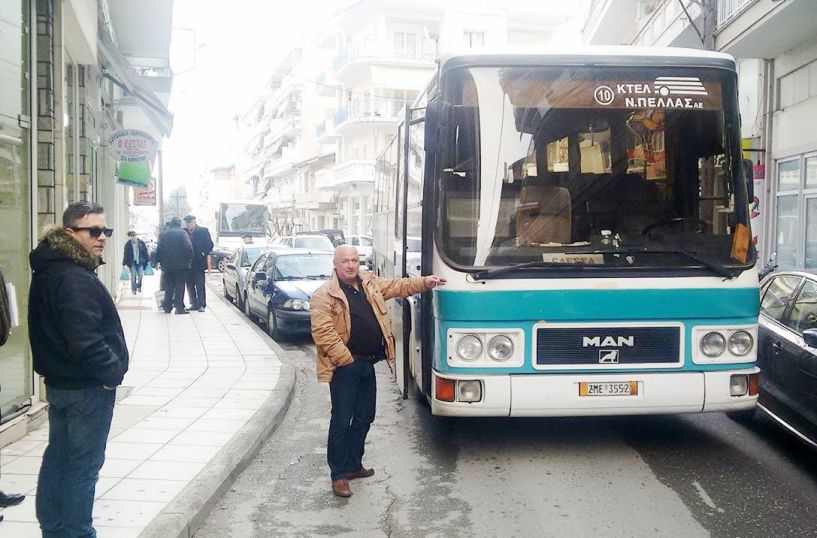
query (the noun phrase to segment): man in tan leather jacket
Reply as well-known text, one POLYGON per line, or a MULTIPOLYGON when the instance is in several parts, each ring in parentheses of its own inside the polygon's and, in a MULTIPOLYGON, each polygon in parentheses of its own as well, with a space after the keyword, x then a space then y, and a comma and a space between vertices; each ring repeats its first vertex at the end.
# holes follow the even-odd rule
POLYGON ((433 275, 422 277, 386 279, 359 270, 359 256, 354 247, 344 245, 336 249, 334 259, 334 272, 330 279, 313 294, 310 303, 312 335, 317 349, 317 375, 319 382, 329 382, 332 407, 327 452, 327 460, 330 468, 333 494, 343 497, 351 496, 348 480, 373 476, 374 470, 362 466, 365 439, 375 415, 376 396, 375 363, 384 359, 391 364, 395 360, 394 341, 384 300, 399 297, 407 297, 444 284, 445 280, 433 275))

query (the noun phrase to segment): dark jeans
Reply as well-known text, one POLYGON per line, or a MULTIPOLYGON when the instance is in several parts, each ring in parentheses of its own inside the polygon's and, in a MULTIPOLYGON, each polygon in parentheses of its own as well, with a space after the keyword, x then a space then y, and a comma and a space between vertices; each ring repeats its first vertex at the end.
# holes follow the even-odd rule
POLYGON ((191 304, 191 308, 196 309, 206 307, 205 275, 204 271, 194 269, 189 272, 187 279, 187 291, 191 304))
POLYGON ((140 264, 133 264, 130 268, 130 272, 132 292, 141 291, 144 271, 144 267, 140 264))
POLYGON ((178 310, 185 309, 184 300, 184 293, 188 270, 172 270, 166 271, 165 280, 165 293, 163 306, 164 312, 170 312, 174 306, 178 310))
POLYGON ((99 387, 65 390, 48 386, 47 393, 49 424, 49 441, 43 457, 39 475, 36 497, 36 512, 43 538, 58 537, 96 537, 92 523, 92 512, 96 485, 99 471, 104 461, 106 444, 111 424, 116 392, 99 387))
POLYGON ((346 474, 361 469, 365 440, 371 424, 374 420, 376 403, 376 381, 373 362, 358 360, 349 365, 335 369, 330 383, 331 415, 327 447, 327 460, 330 468, 332 481, 341 478, 346 474))

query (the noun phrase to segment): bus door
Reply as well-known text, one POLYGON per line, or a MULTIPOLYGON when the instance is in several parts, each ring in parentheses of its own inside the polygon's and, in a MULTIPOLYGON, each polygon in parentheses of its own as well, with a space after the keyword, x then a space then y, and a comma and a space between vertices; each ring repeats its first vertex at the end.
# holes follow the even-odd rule
MULTIPOLYGON (((394 226, 388 231, 392 238, 391 242, 391 260, 387 260, 387 266, 391 266, 391 276, 398 278, 405 276, 405 257, 404 253, 405 235, 405 169, 404 165, 405 153, 405 121, 398 128, 398 133, 396 139, 398 151, 396 164, 397 170, 395 186, 394 226)), ((393 300, 389 307, 389 314, 394 337, 395 355, 395 371, 397 384, 405 399, 407 393, 408 379, 405 366, 406 362, 406 322, 405 310, 407 306, 407 300, 398 297, 393 300)))

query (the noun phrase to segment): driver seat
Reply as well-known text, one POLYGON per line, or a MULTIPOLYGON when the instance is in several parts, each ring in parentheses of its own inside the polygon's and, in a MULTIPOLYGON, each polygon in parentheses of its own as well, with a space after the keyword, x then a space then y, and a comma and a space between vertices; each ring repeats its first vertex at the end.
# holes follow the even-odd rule
POLYGON ((521 188, 520 197, 520 204, 517 209, 516 218, 517 246, 528 246, 537 244, 556 243, 571 243, 572 211, 571 195, 566 187, 535 185, 527 185, 521 188))

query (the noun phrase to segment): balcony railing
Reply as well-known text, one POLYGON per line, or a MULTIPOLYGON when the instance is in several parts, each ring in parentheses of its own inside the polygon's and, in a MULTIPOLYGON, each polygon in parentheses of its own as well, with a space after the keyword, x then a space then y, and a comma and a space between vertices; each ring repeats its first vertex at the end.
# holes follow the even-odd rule
POLYGON ((717 26, 719 27, 730 21, 751 4, 757 0, 718 0, 718 9, 717 26))
POLYGON ((375 160, 352 160, 335 166, 334 171, 334 184, 337 185, 355 182, 374 182, 375 176, 375 160))
POLYGON ((437 53, 437 41, 430 39, 405 40, 401 42, 385 39, 364 39, 350 44, 349 46, 341 49, 335 59, 334 66, 336 71, 340 69, 345 65, 352 62, 381 60, 394 61, 406 60, 411 61, 435 61, 437 53))
POLYGON ((402 99, 372 97, 370 100, 362 99, 356 99, 351 101, 345 106, 339 109, 334 116, 334 125, 339 126, 348 121, 398 121, 400 116, 400 111, 407 102, 402 99))
MULTIPOLYGON (((680 21, 682 28, 681 30, 691 24, 689 17, 695 20, 701 15, 701 9, 698 4, 690 3, 686 7, 686 13, 676 0, 664 0, 661 4, 656 7, 641 27, 632 41, 632 45, 643 46, 654 46, 664 34, 674 25, 680 21)), ((673 40, 669 39, 664 45, 668 45, 673 40)))

